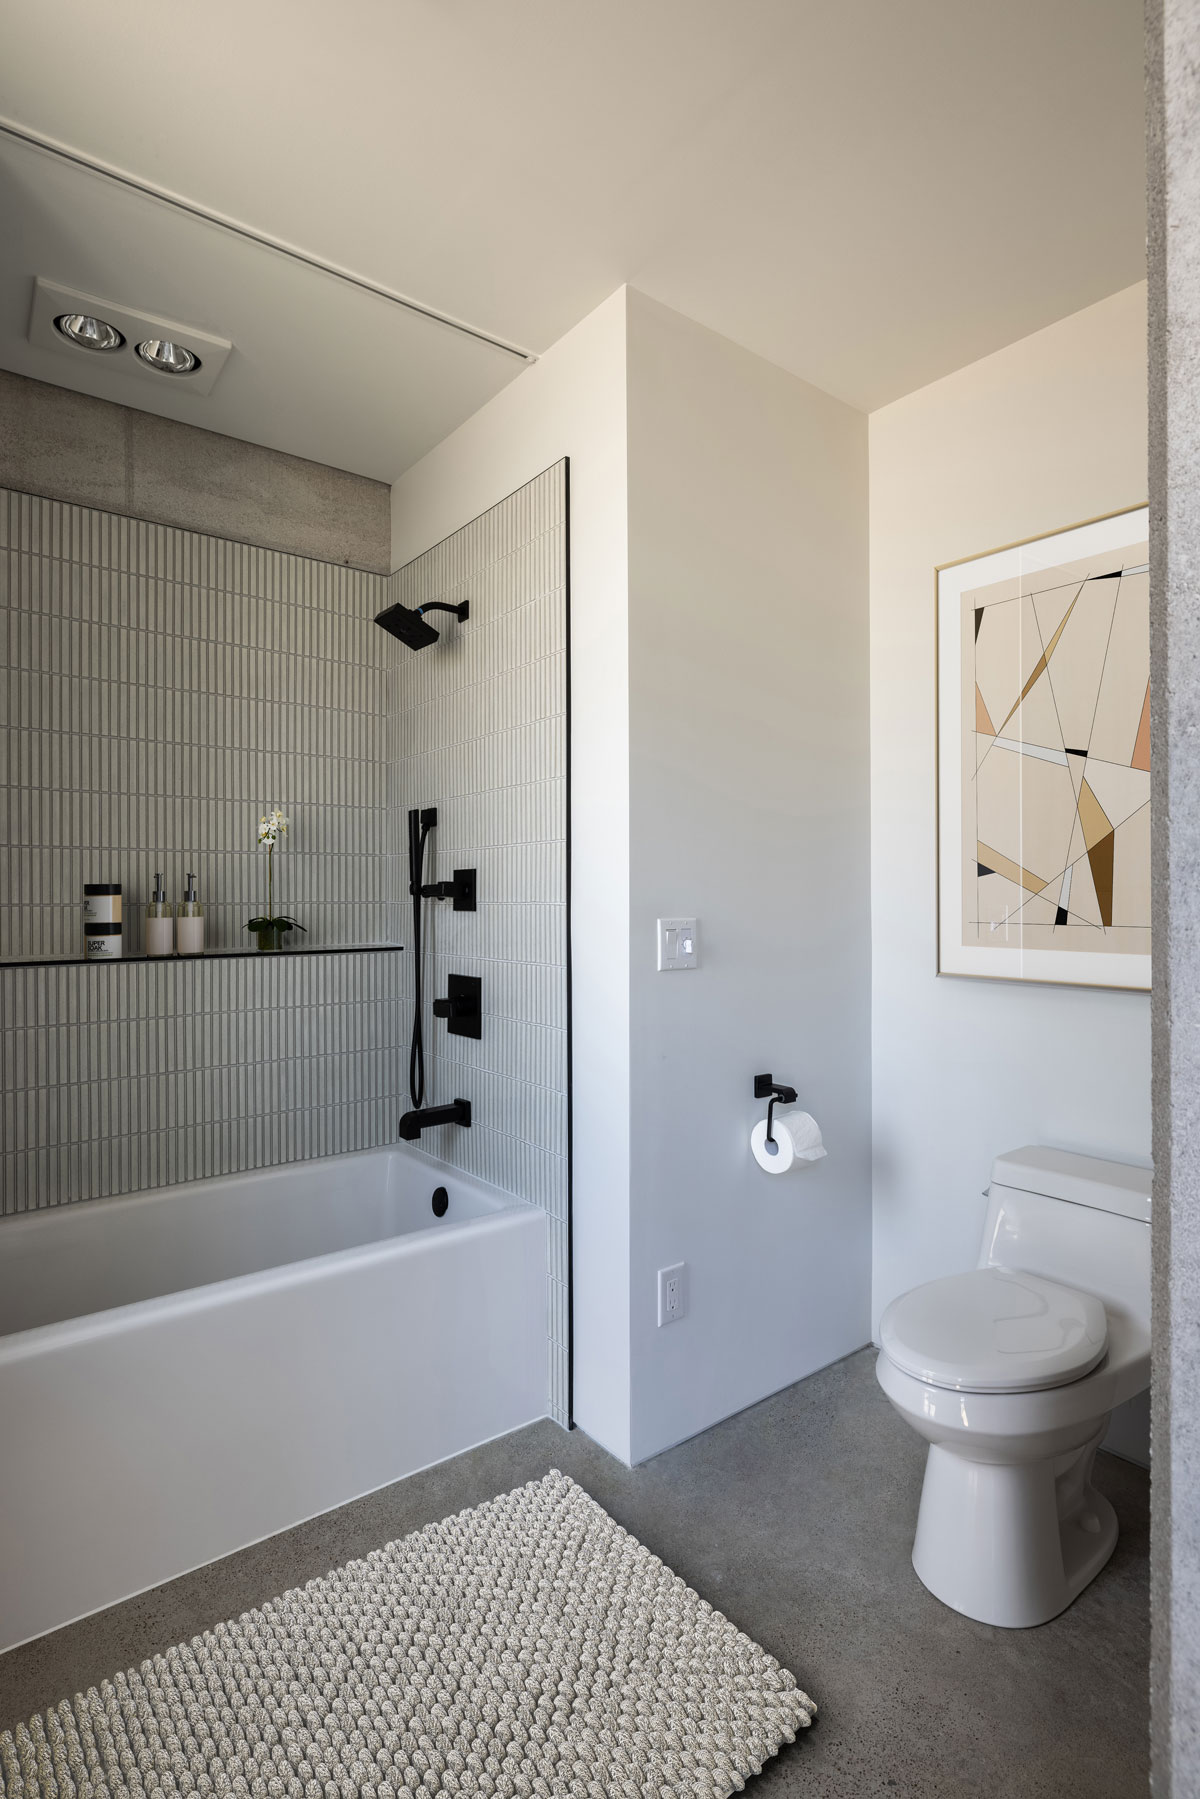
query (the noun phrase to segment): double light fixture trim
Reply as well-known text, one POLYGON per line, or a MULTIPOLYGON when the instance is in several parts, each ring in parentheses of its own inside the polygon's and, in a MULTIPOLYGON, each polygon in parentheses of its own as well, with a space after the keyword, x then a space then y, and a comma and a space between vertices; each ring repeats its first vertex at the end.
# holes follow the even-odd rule
MULTIPOLYGON (((99 317, 81 313, 64 313, 55 317, 54 324, 59 333, 71 343, 85 350, 106 354, 121 350, 127 342, 125 335, 109 322, 99 317)), ((136 354, 143 363, 158 372, 175 376, 193 374, 202 367, 201 359, 185 345, 162 338, 149 338, 136 344, 136 354)))

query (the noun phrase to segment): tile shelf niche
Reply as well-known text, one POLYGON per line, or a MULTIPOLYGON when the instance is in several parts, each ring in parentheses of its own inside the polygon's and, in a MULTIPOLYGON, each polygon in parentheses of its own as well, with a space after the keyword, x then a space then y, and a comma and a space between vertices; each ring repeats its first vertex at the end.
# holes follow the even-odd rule
POLYGON ((152 963, 163 965, 191 964, 217 960, 250 958, 266 960, 295 957, 333 955, 361 955, 402 951, 404 946, 399 943, 349 945, 301 946, 265 953, 249 948, 207 950, 196 956, 173 955, 153 957, 138 953, 112 958, 89 958, 82 956, 66 956, 24 959, 0 960, 0 971, 17 968, 79 966, 114 967, 122 965, 152 963))
POLYGON ((0 840, 0 964, 71 963, 85 953, 77 897, 87 881, 124 878, 126 959, 144 941, 139 920, 152 870, 165 869, 173 902, 182 898, 178 876, 196 869, 211 948, 254 950, 244 921, 268 910, 265 858, 256 841, 261 815, 280 805, 292 824, 284 857, 275 856, 275 909, 306 923, 321 945, 378 945, 402 927, 391 886, 394 788, 393 690, 407 650, 373 624, 391 589, 385 576, 0 488, 0 610, 12 672, 9 713, 0 732, 9 809, 0 840))

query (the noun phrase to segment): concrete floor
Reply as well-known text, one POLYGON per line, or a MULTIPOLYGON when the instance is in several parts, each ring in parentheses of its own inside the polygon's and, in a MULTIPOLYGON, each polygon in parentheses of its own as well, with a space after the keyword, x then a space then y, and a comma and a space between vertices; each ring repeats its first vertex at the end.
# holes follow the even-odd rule
POLYGON ((582 1435, 545 1423, 529 1427, 0 1658, 0 1728, 373 1547, 559 1466, 702 1594, 786 1664, 821 1707, 816 1725, 770 1764, 751 1789, 756 1798, 857 1799, 978 1795, 993 1799, 1127 1799, 1148 1788, 1148 1475, 1113 1456, 1098 1457, 1097 1484, 1116 1506, 1122 1534, 1112 1562, 1066 1614, 1036 1631, 1003 1631, 971 1622, 940 1605, 917 1581, 909 1560, 925 1447, 894 1414, 873 1380, 874 1352, 864 1350, 630 1472, 582 1435))

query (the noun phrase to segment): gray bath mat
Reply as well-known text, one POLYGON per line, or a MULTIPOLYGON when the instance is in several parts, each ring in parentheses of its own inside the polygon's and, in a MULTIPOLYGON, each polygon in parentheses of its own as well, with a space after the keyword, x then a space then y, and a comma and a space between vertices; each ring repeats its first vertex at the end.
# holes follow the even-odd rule
POLYGON ((816 1709, 787 1670, 698 1596, 567 1477, 553 1470, 544 1479, 414 1533, 60 1705, 0 1739, 0 1795, 10 1799, 153 1799, 157 1795, 238 1795, 253 1799, 403 1799, 407 1793, 629 1799, 729 1795, 812 1720, 816 1709))

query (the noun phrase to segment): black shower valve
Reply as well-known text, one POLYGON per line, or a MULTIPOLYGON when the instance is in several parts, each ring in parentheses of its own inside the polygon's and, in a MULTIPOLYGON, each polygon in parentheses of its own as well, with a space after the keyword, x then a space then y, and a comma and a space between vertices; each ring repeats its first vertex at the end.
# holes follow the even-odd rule
POLYGON ((451 974, 447 981, 447 998, 434 1000, 432 1009, 435 1016, 447 1020, 448 1034, 478 1039, 482 1036, 482 1019, 481 978, 451 974))
POLYGON ((453 900, 453 911, 475 911, 477 907, 477 871, 473 869, 459 869, 454 871, 452 879, 423 885, 421 889, 422 897, 453 900))

